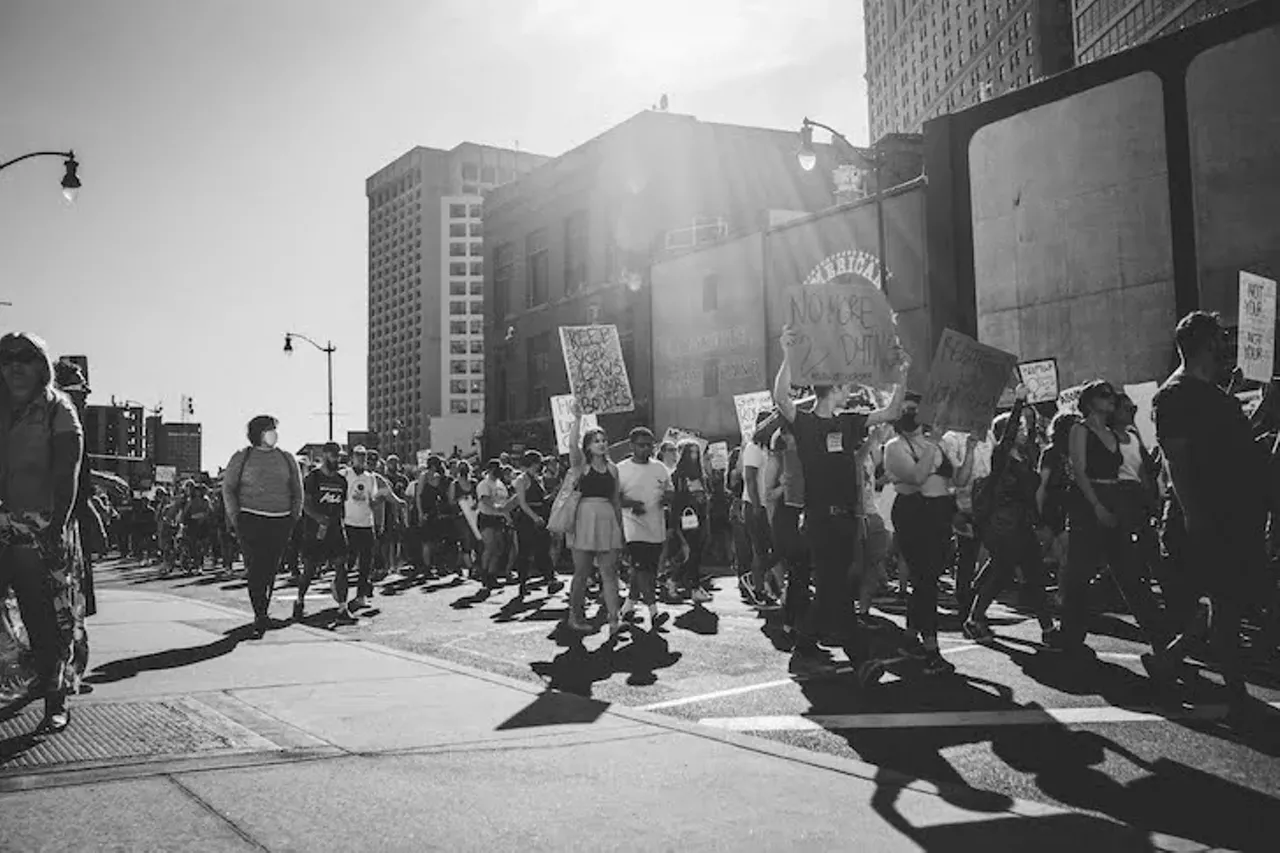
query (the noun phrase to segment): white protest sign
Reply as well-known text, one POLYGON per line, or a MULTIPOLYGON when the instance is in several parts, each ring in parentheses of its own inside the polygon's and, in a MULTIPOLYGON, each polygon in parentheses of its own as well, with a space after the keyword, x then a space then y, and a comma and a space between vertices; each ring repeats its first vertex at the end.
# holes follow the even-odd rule
POLYGON ((166 465, 155 465, 155 482, 163 484, 172 484, 176 482, 177 472, 176 466, 166 465))
POLYGON ((1022 382, 1028 389, 1028 403, 1033 404, 1056 401, 1059 395, 1059 379, 1056 358, 1020 363, 1017 368, 1022 382))
POLYGON ((744 445, 749 442, 756 429, 756 420, 759 412, 771 410, 774 406, 772 395, 769 391, 759 391, 746 394, 734 395, 734 403, 744 445))
POLYGON ((1153 400, 1159 386, 1154 380, 1142 383, 1125 385, 1124 392, 1134 403, 1137 409, 1134 418, 1134 424, 1147 448, 1152 449, 1156 447, 1156 431, 1154 419, 1153 400))
POLYGON ((416 464, 419 469, 425 469, 431 454, 429 450, 418 450, 416 453, 416 464))
POLYGON ((728 467, 729 450, 727 442, 722 441, 709 444, 707 448, 707 454, 711 469, 718 471, 727 471, 728 467))
POLYGON ((1275 350, 1276 300, 1277 296, 1276 281, 1257 275, 1242 271, 1239 278, 1238 364, 1245 379, 1261 382, 1270 382, 1272 378, 1275 350))
POLYGON ((589 326, 561 326, 559 330, 565 366, 572 394, 578 398, 583 414, 608 414, 634 411, 634 400, 621 348, 617 327, 612 325, 593 325, 589 326))
POLYGON ((1085 386, 1081 384, 1061 391, 1058 396, 1058 411, 1063 411, 1078 412, 1078 402, 1081 394, 1085 386))
POLYGON ((708 446, 708 441, 696 431, 677 427, 669 427, 663 437, 663 442, 669 442, 676 444, 684 440, 692 440, 697 443, 701 454, 705 454, 708 446))
MULTIPOLYGON (((562 455, 570 452, 569 441, 574 419, 572 412, 573 395, 559 395, 550 398, 557 443, 557 453, 562 455)), ((581 426, 581 432, 599 428, 596 414, 582 415, 581 426)))

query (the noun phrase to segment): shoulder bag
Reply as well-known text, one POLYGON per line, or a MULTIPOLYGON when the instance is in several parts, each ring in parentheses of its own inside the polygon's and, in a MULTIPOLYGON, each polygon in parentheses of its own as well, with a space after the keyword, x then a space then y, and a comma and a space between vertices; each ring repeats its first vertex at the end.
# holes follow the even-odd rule
POLYGON ((578 485, 583 472, 579 469, 574 467, 567 475, 553 503, 548 521, 547 528, 552 533, 564 535, 572 532, 576 523, 576 518, 581 495, 578 485))

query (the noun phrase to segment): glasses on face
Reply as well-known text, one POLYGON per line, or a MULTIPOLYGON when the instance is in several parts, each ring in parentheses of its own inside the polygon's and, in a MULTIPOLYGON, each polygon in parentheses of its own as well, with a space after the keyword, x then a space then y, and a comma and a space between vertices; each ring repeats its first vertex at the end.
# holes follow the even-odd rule
POLYGON ((30 349, 22 349, 20 350, 11 350, 0 353, 0 366, 8 366, 17 364, 28 365, 32 365, 42 360, 40 354, 30 349))

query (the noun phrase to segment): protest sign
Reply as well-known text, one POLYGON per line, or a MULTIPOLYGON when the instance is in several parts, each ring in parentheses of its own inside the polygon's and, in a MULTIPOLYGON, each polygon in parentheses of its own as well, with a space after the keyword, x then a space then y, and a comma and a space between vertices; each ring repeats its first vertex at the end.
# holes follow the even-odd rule
POLYGON ((756 429, 756 420, 759 412, 771 410, 774 406, 772 395, 769 391, 759 391, 746 394, 734 395, 734 402, 741 433, 744 445, 750 440, 756 429))
POLYGON ((701 434, 696 431, 677 427, 669 427, 663 437, 663 442, 669 442, 676 444, 686 439, 695 441, 698 445, 701 453, 705 455, 708 447, 708 442, 701 434))
POLYGON ((172 484, 176 482, 177 472, 176 466, 166 465, 155 465, 155 482, 159 484, 172 484))
POLYGON ((1058 411, 1063 411, 1078 412, 1078 402, 1081 394, 1085 386, 1082 384, 1060 391, 1058 398, 1058 411))
POLYGON ((1059 379, 1056 358, 1051 358, 1020 363, 1011 378, 1009 384, 1003 391, 998 404, 998 409, 1010 409, 1015 401, 1017 385, 1022 384, 1028 387, 1028 404, 1034 404, 1057 401, 1059 393, 1059 379))
POLYGON ((1252 417, 1262 402, 1264 397, 1264 389, 1259 388, 1248 391, 1240 392, 1234 395, 1240 402, 1244 411, 1247 416, 1252 417))
POLYGON ((608 414, 633 411, 635 407, 616 326, 610 325, 560 327, 562 351, 571 392, 579 401, 583 414, 608 414))
MULTIPOLYGON (((550 398, 551 407, 556 436, 558 454, 566 454, 570 452, 569 441, 573 423, 572 405, 573 395, 559 395, 550 398)), ((598 417, 594 414, 582 415, 581 430, 584 433, 589 430, 598 428, 598 417)))
POLYGON ((1238 345, 1237 363, 1245 379, 1266 383, 1271 381, 1273 373, 1275 348, 1276 300, 1277 296, 1276 281, 1243 271, 1239 275, 1238 345))
POLYGON ((416 450, 416 464, 419 469, 425 469, 431 454, 429 450, 416 450))
POLYGON ((729 451, 727 442, 722 441, 709 444, 706 451, 710 466, 712 470, 721 471, 727 471, 728 465, 729 451))
POLYGON ((940 432, 949 429, 970 433, 984 433, 993 419, 1000 396, 1016 366, 1016 356, 978 342, 948 327, 944 331, 931 365, 928 383, 919 407, 919 421, 933 425, 934 430, 940 432))
POLYGON ((1137 408, 1134 418, 1134 425, 1147 448, 1152 450, 1156 445, 1156 431, 1154 419, 1153 400, 1159 386, 1154 380, 1142 383, 1124 385, 1124 392, 1134 403, 1137 408))
POLYGON ((895 316, 883 292, 868 283, 831 283, 788 287, 785 319, 795 334, 796 341, 788 350, 794 385, 853 383, 881 388, 896 382, 894 345, 898 342, 895 316))

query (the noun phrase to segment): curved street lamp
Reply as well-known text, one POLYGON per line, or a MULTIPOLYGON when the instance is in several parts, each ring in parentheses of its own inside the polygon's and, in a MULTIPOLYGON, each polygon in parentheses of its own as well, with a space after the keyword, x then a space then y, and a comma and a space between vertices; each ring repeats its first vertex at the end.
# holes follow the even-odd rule
POLYGON ((327 371, 328 407, 327 411, 328 425, 328 441, 334 441, 333 424, 334 415, 333 406, 333 388, 332 357, 337 348, 330 342, 323 346, 306 336, 295 332, 286 332, 283 349, 285 353, 289 354, 293 353, 293 338, 299 338, 310 344, 318 350, 325 353, 327 358, 327 371))
POLYGON ((813 129, 817 127, 827 131, 842 144, 842 158, 857 166, 870 166, 875 175, 875 198, 877 218, 878 256, 878 276, 882 292, 888 295, 886 273, 882 172, 885 155, 883 151, 856 147, 841 133, 828 125, 804 117, 800 131, 800 146, 797 152, 797 160, 801 169, 807 172, 813 170, 817 163, 817 155, 813 145, 813 129))
POLYGON ((74 151, 63 152, 53 151, 40 151, 26 154, 0 164, 0 170, 31 158, 46 156, 64 157, 64 174, 61 182, 62 192, 68 202, 75 203, 81 184, 77 172, 79 163, 75 158, 74 151))

